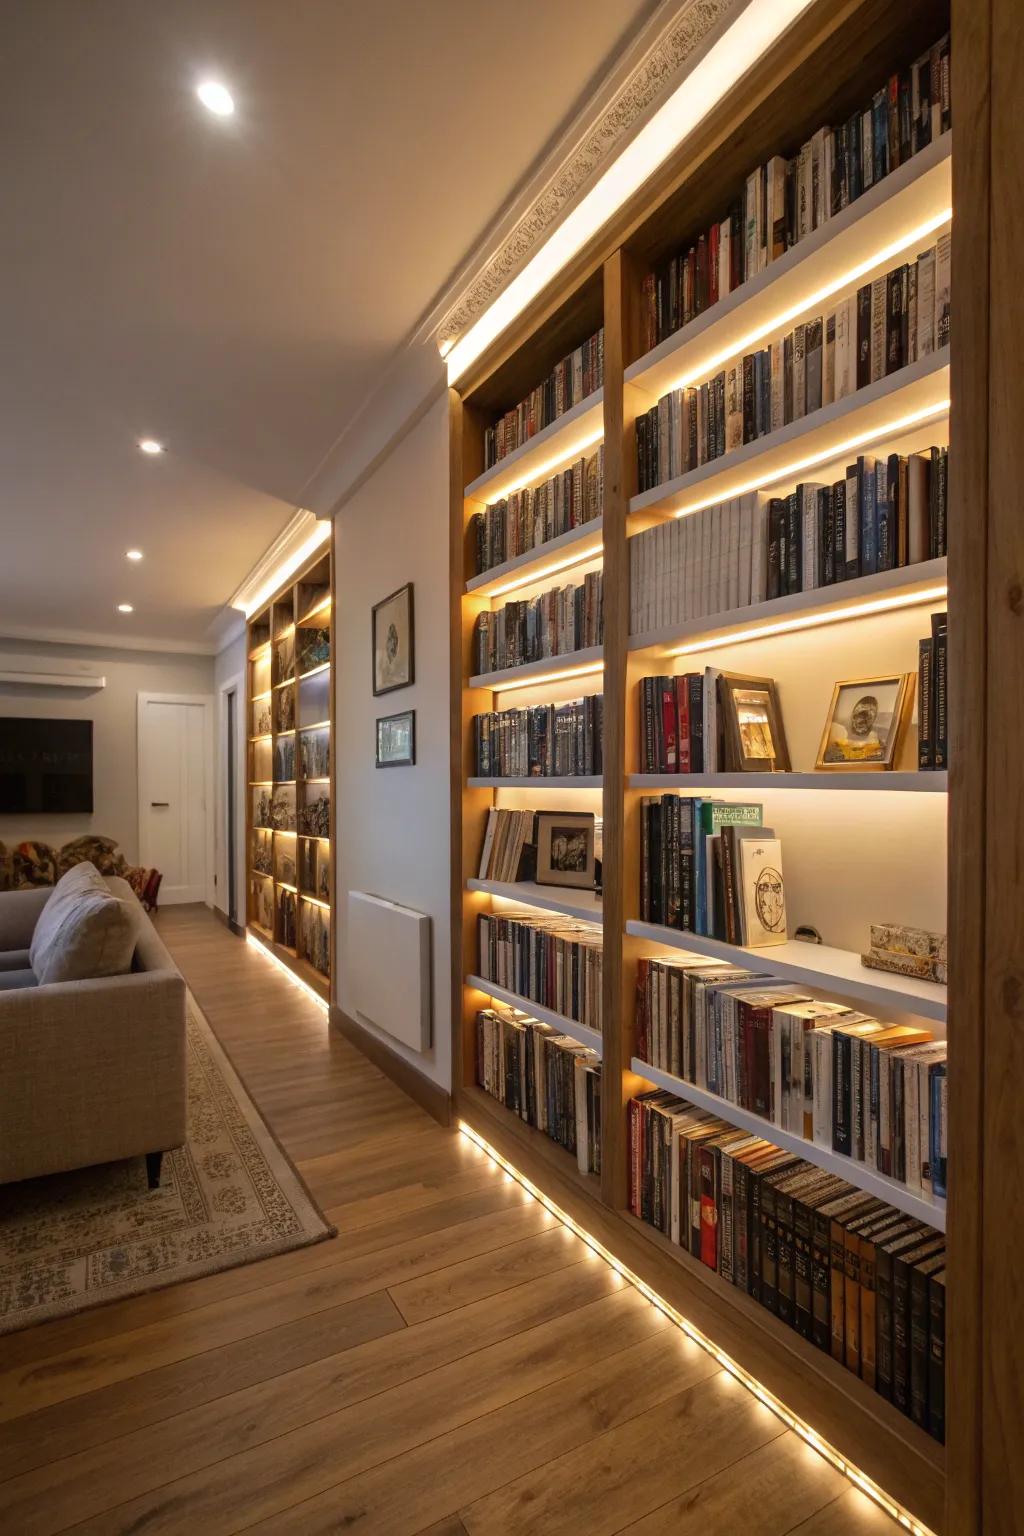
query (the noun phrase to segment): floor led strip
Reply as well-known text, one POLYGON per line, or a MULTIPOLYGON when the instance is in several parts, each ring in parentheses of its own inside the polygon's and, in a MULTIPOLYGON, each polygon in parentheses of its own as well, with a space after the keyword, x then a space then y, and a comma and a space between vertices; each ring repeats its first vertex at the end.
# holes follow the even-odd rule
POLYGON ((289 981, 299 989, 320 1008, 324 1015, 328 1015, 328 1003, 297 975, 255 934, 250 930, 246 930, 246 942, 258 950, 265 958, 279 969, 289 981))
POLYGON ((457 1125, 461 1133, 629 1283, 744 1387, 811 1448, 845 1477, 912 1536, 934 1536, 933 1532, 921 1523, 808 1425, 794 1414, 775 1396, 626 1266, 535 1185, 463 1119, 457 1125))

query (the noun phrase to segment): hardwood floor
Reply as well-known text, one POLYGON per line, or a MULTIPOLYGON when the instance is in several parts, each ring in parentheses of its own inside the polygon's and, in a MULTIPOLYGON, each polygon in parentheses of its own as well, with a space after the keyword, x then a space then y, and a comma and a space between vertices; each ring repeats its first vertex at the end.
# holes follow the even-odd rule
POLYGON ((337 1240, 15 1334, 0 1345, 0 1532, 36 1536, 67 1530, 104 1536, 132 1533, 379 1533, 383 1536, 615 1536, 733 1536, 885 1536, 896 1527, 458 1133, 441 1129, 341 1038, 329 1036, 324 1015, 288 979, 199 907, 160 913, 159 929, 261 1110, 339 1232, 337 1240))

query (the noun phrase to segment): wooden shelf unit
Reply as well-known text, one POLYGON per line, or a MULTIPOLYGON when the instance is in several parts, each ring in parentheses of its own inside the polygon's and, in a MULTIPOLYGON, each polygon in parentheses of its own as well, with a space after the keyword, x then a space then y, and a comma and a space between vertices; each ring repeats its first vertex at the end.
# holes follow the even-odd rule
MULTIPOLYGON (((814 774, 806 761, 783 783, 764 776, 639 776, 637 684, 648 673, 692 670, 741 641, 757 674, 760 646, 789 644, 785 620, 798 619, 792 639, 817 620, 847 643, 855 677, 861 620, 882 626, 911 611, 926 633, 928 607, 957 606, 959 571, 943 559, 700 620, 660 634, 629 635, 630 537, 655 521, 755 476, 878 429, 878 452, 902 437, 892 420, 928 406, 931 441, 961 443, 966 422, 943 406, 969 346, 955 290, 951 348, 670 485, 636 495, 634 419, 705 355, 709 357, 821 291, 837 263, 848 271, 934 215, 951 196, 950 134, 689 327, 642 356, 640 318, 643 276, 726 209, 750 169, 776 153, 791 154, 823 121, 840 121, 940 35, 950 8, 920 0, 895 8, 875 0, 815 1, 781 43, 766 53, 739 91, 718 106, 650 181, 450 390, 452 678, 452 992, 455 1112, 604 1244, 928 1527, 943 1530, 946 1452, 908 1418, 741 1293, 633 1217, 627 1207, 627 1103, 637 1092, 666 1080, 638 1059, 634 1020, 637 959, 687 945, 690 937, 639 922, 639 814, 642 795, 666 789, 766 793, 782 789, 839 793, 776 796, 793 816, 812 803, 834 818, 865 818, 896 837, 907 810, 941 817, 958 792, 953 774, 851 775, 814 774), (475 1083, 475 1016, 485 993, 545 1019, 542 1009, 479 980, 476 916, 494 902, 521 900, 582 917, 579 900, 476 879, 487 811, 494 804, 600 810, 604 826, 602 1108, 602 1177, 574 1181, 562 1153, 485 1096, 475 1083), (520 595, 505 585, 522 575, 551 586, 575 579, 560 563, 577 539, 558 540, 491 572, 477 573, 469 518, 500 493, 552 472, 552 459, 577 447, 579 421, 596 434, 593 397, 512 462, 483 473, 483 432, 603 322, 605 369, 602 392, 605 494, 599 531, 604 571, 604 642, 594 650, 488 676, 474 676, 472 637, 477 614, 520 595), (472 717, 518 702, 562 701, 599 689, 604 695, 603 775, 599 780, 486 779, 474 775, 472 717), (688 667, 684 650, 702 652, 688 667)), ((756 950, 758 967, 890 1017, 922 1019, 941 1034, 946 1021, 946 990, 864 968, 850 943, 819 948, 790 941, 781 954, 756 950)), ((945 1227, 945 1208, 915 1198, 882 1180, 891 1203, 945 1227)), ((944 889, 943 835, 924 878, 944 889)), ((950 496, 950 539, 974 505, 950 496)), ((876 267, 883 271, 935 241, 931 233, 876 267)), ((877 921, 901 919, 879 881, 877 921)), ((843 1176, 874 1190, 858 1163, 843 1159, 843 1176)), ((742 1112, 719 1100, 721 1116, 743 1126, 742 1112)), ((714 940, 693 940, 698 952, 722 954, 714 940)), ((955 1193, 950 1206, 951 1249, 957 1238, 955 1193)))
POLYGON ((248 621, 247 710, 248 795, 246 833, 247 927, 272 954, 324 999, 330 1002, 333 904, 331 861, 335 827, 333 562, 330 541, 248 621), (312 773, 304 773, 304 737, 318 739, 312 773), (288 825, 271 826, 264 823, 284 820, 288 825))

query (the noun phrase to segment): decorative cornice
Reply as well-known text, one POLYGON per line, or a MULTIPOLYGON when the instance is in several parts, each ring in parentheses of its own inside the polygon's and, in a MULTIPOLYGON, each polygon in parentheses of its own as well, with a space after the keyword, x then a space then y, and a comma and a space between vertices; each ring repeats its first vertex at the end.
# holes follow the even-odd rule
POLYGON ((685 0, 594 120, 576 138, 517 221, 460 292, 457 300, 445 313, 436 330, 437 343, 443 352, 454 344, 499 295, 561 219, 614 158, 678 82, 678 75, 710 36, 746 4, 748 0, 685 0))
POLYGON ((301 509, 296 512, 282 532, 253 567, 228 602, 228 607, 250 612, 261 606, 289 577, 330 533, 312 512, 301 509))

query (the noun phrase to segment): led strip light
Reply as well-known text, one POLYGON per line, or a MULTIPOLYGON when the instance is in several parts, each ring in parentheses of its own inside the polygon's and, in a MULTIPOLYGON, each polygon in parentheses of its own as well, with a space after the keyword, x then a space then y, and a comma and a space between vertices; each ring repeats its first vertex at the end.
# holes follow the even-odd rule
POLYGON ((328 1005, 326 1001, 277 957, 260 938, 247 928, 246 933, 246 942, 254 947, 271 963, 278 968, 289 981, 303 992, 307 998, 314 1002, 326 1017, 329 1013, 328 1005))
MULTIPOLYGON (((489 485, 481 488, 489 499, 486 504, 491 505, 519 491, 549 478, 559 467, 575 461, 589 448, 603 440, 603 425, 588 436, 575 442, 570 446, 560 448, 555 455, 538 465, 527 466, 517 480, 513 466, 512 476, 504 482, 500 477, 495 477, 496 488, 489 485)), ((480 501, 480 497, 475 495, 468 500, 480 501)), ((503 462, 499 459, 492 468, 496 468, 503 462)))
POLYGON ((458 1130, 562 1224, 571 1231, 713 1359, 812 1449, 845 1477, 912 1536, 935 1536, 932 1532, 806 1423, 785 1406, 780 1400, 673 1307, 547 1196, 464 1120, 458 1120, 458 1130))
POLYGON ((530 687, 544 687, 550 683, 570 680, 603 672, 604 668, 603 660, 577 667, 549 672, 544 672, 507 680, 490 684, 486 682, 486 674, 480 674, 484 680, 478 685, 493 692, 501 692, 530 687))
POLYGON ((851 604, 832 610, 795 616, 731 632, 725 631, 669 650, 667 654, 675 657, 725 647, 775 635, 814 628, 834 623, 943 600, 948 595, 946 583, 931 587, 851 604))
POLYGON ((467 596, 491 599, 505 595, 514 590, 540 582, 548 577, 592 560, 603 558, 603 544, 596 544, 574 552, 563 559, 552 563, 546 564, 540 568, 532 567, 527 568, 526 572, 486 593, 470 592, 467 596))

